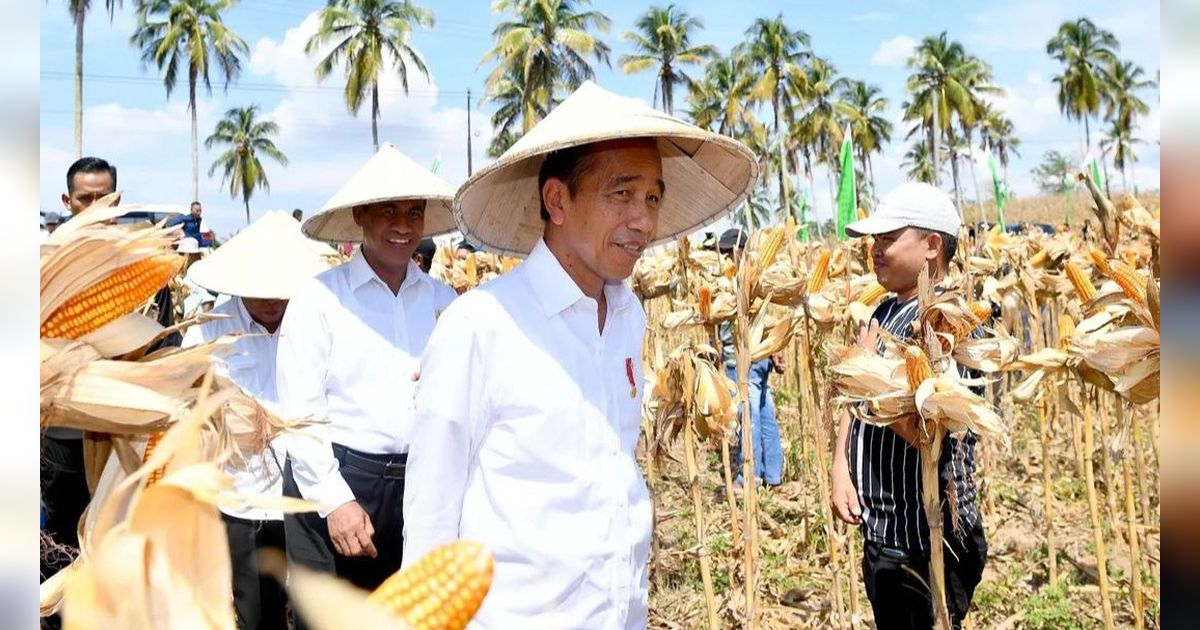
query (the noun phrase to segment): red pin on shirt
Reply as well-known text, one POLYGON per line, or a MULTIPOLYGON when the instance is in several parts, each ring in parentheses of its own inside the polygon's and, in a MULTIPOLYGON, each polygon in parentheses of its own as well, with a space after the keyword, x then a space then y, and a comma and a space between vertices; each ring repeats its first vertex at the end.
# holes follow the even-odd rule
POLYGON ((627 378, 630 385, 630 398, 636 398, 637 394, 637 390, 632 358, 626 358, 625 365, 627 378))

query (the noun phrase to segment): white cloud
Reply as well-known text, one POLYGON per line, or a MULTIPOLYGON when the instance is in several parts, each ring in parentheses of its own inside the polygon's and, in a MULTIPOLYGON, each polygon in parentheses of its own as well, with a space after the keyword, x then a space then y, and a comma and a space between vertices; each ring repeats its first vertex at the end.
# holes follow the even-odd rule
POLYGON ((916 40, 906 35, 900 35, 883 41, 872 55, 871 64, 877 66, 889 66, 898 67, 903 66, 905 62, 911 55, 917 44, 916 40))
POLYGON ((1041 75, 1035 72, 1030 72, 1023 83, 997 86, 1003 90, 1002 94, 984 96, 1013 122, 1015 132, 1018 137, 1027 138, 1052 128, 1061 122, 1054 85, 1044 80, 1041 75))

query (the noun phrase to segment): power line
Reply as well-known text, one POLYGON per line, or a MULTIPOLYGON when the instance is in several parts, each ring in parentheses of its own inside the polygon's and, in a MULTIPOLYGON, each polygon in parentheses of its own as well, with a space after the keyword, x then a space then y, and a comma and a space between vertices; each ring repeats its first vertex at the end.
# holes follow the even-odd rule
MULTIPOLYGON (((344 88, 331 85, 290 85, 259 83, 232 82, 224 89, 233 90, 284 93, 329 93, 344 94, 344 88)), ((147 84, 162 85, 162 80, 154 77, 121 75, 85 74, 84 79, 90 82, 117 84, 147 84)), ((406 96, 434 97, 439 96, 466 97, 466 89, 454 90, 411 89, 407 91, 401 88, 379 88, 380 94, 392 94, 406 96)), ((61 71, 41 71, 41 78, 49 80, 74 80, 74 73, 61 71)))

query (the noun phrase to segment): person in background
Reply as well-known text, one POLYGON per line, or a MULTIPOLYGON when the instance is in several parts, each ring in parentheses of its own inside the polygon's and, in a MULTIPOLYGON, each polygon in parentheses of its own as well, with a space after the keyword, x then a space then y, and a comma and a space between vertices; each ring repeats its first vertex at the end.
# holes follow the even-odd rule
POLYGON ((424 273, 429 273, 431 268, 432 262, 436 252, 436 244, 432 238, 423 238, 413 254, 413 259, 424 273))
POLYGON ((413 390, 419 359, 439 313, 456 297, 453 290, 422 271, 411 258, 426 230, 442 234, 454 225, 449 203, 454 189, 387 143, 316 213, 305 220, 300 229, 309 237, 326 242, 362 242, 349 261, 306 281, 293 293, 281 327, 276 376, 281 409, 285 418, 318 418, 325 421, 289 437, 283 489, 286 496, 301 497, 327 506, 318 512, 284 515, 288 561, 341 577, 364 589, 373 589, 400 568, 402 556, 403 496, 413 421, 413 390))
POLYGON ((199 247, 211 247, 212 243, 207 226, 204 222, 202 216, 202 204, 198 201, 193 201, 190 206, 188 214, 177 215, 168 220, 165 225, 169 227, 176 225, 181 225, 185 237, 195 239, 199 247))
POLYGON ((303 222, 303 212, 301 209, 297 208, 292 211, 292 218, 298 222, 303 222))
POLYGON ((464 238, 458 242, 455 249, 455 257, 458 259, 464 259, 473 254, 477 251, 477 248, 465 238, 464 238))
MULTIPOLYGON (((769 488, 782 484, 783 455, 780 430, 775 411, 774 397, 769 382, 771 373, 783 373, 783 360, 781 352, 751 364, 748 375, 748 389, 751 414, 751 450, 757 482, 769 488)), ((718 330, 724 370, 727 376, 736 382, 737 378, 733 324, 730 320, 720 323, 718 330)), ((724 256, 731 256, 736 262, 744 251, 747 235, 739 228, 730 228, 723 233, 717 243, 717 249, 724 256)), ((736 474, 736 484, 740 487, 744 482, 742 462, 742 432, 738 430, 731 454, 731 464, 736 474)))
MULTIPOLYGON (((81 212, 97 200, 116 191, 117 181, 117 168, 99 157, 82 157, 70 165, 67 172, 67 191, 61 197, 64 208, 73 216, 81 212)), ((119 204, 119 200, 114 205, 119 204)))
MULTIPOLYGON (((276 382, 276 357, 279 339, 278 331, 292 293, 301 283, 330 268, 325 259, 301 233, 299 224, 283 213, 268 213, 207 256, 190 266, 185 279, 207 295, 208 290, 230 298, 212 311, 225 317, 188 328, 182 347, 190 347, 210 342, 226 335, 238 335, 229 353, 216 363, 217 369, 272 413, 278 413, 276 382)), ((256 553, 266 547, 285 549, 283 515, 279 510, 248 506, 239 508, 222 505, 220 511, 226 527, 233 579, 232 590, 240 630, 282 630, 287 628, 285 592, 279 581, 258 571, 256 553)), ((241 494, 282 497, 282 463, 286 458, 285 438, 276 437, 262 453, 233 458, 225 464, 225 471, 233 477, 234 489, 241 494)))
POLYGON ((45 221, 45 227, 48 234, 52 234, 62 223, 62 218, 60 214, 53 211, 51 211, 46 213, 44 221, 45 221))

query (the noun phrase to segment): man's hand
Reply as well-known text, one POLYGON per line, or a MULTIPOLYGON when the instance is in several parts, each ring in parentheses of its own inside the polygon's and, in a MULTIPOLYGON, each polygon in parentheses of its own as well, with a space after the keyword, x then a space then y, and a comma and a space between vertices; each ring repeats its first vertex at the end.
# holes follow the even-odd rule
POLYGON ((872 319, 869 325, 860 327, 858 337, 855 343, 857 347, 874 351, 877 347, 880 328, 878 320, 872 319))
POLYGON ((342 505, 327 516, 327 527, 336 552, 344 556, 368 556, 372 558, 377 557, 377 552, 372 540, 374 529, 368 515, 355 500, 342 505))
POLYGON ((773 368, 776 373, 782 374, 784 370, 784 356, 782 352, 778 352, 771 355, 771 359, 773 363, 773 368))
POLYGON ((832 492, 832 500, 834 509, 837 516, 847 523, 856 525, 861 523, 861 512, 856 489, 851 479, 848 465, 844 458, 838 458, 834 463, 833 469, 832 492))

